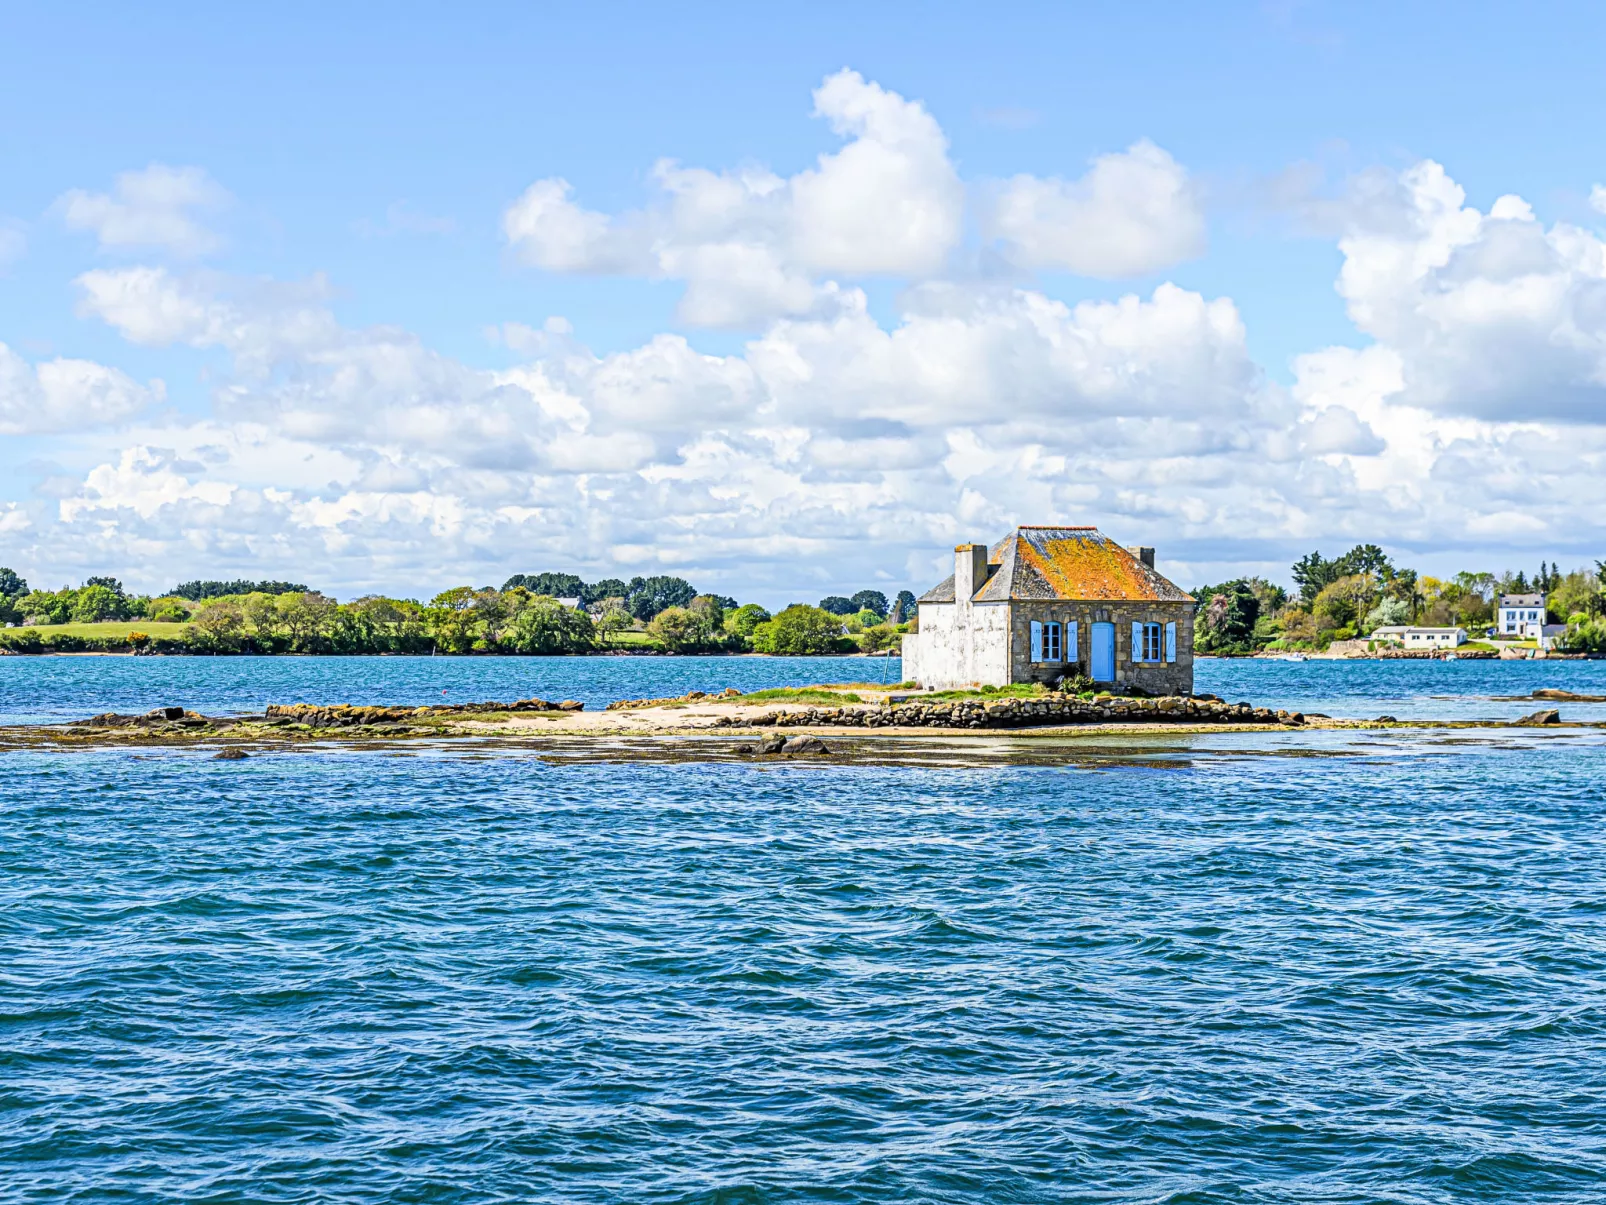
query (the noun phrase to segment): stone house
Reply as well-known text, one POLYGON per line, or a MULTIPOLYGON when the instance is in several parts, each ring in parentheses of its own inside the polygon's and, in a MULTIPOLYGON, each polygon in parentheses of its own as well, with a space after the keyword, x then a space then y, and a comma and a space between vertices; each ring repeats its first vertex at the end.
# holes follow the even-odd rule
POLYGON ((903 677, 935 689, 1030 682, 1050 683, 1065 675, 1084 674, 1099 685, 1158 694, 1192 693, 1194 599, 1154 570, 1153 548, 1125 549, 1092 527, 1022 526, 991 547, 967 543, 955 549, 955 574, 918 599, 918 631, 903 637, 903 677))

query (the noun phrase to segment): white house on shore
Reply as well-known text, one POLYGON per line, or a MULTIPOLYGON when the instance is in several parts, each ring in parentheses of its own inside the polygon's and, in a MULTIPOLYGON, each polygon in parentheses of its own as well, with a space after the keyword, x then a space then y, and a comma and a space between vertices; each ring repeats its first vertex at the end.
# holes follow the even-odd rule
POLYGON ((1154 549, 1122 547, 1092 527, 1022 526, 992 546, 965 543, 955 549, 955 573, 918 599, 918 630, 903 639, 904 677, 926 687, 945 688, 1051 681, 1081 673, 1099 685, 1135 687, 1157 696, 1192 693, 1194 599, 1154 570, 1154 549))
POLYGON ((1500 595, 1498 602, 1496 628, 1499 637, 1505 639, 1542 638, 1546 612, 1546 596, 1542 593, 1500 595))
POLYGON ((1390 626, 1376 628, 1368 639, 1399 644, 1406 649, 1426 650, 1458 647, 1468 641, 1467 629, 1455 627, 1390 626))

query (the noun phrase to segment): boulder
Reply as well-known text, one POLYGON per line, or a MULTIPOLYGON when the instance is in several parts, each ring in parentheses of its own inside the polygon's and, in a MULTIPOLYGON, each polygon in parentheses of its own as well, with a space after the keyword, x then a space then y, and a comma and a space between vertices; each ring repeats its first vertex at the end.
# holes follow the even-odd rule
POLYGON ((245 759, 249 756, 246 751, 234 746, 230 746, 222 749, 215 755, 214 760, 241 760, 245 759))
POLYGON ((1554 725, 1560 723, 1559 711, 1555 709, 1547 709, 1534 712, 1514 722, 1516 726, 1537 726, 1554 725))
POLYGON ((557 705, 558 710, 566 712, 577 712, 582 711, 584 707, 584 703, 580 701, 570 699, 561 701, 557 705))
POLYGON ((831 751, 823 740, 816 736, 808 735, 799 735, 787 739, 781 748, 781 752, 791 754, 826 754, 831 751))
POLYGON ((758 749, 759 754, 769 755, 781 753, 788 740, 778 734, 771 734, 766 736, 759 742, 758 749))

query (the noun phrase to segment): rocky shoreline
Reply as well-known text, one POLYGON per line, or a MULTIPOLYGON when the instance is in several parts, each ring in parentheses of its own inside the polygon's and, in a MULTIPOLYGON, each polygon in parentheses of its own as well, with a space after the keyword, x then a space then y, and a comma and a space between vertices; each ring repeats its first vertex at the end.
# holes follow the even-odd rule
POLYGON ((1595 702, 1602 697, 1542 688, 1523 698, 1552 705, 1515 720, 1458 720, 1340 719, 1229 702, 1212 695, 1149 698, 1118 695, 931 698, 893 692, 826 705, 695 691, 675 698, 622 700, 601 711, 588 711, 580 701, 529 699, 415 706, 271 704, 258 714, 209 715, 171 705, 136 714, 107 713, 68 723, 0 726, 0 748, 211 747, 230 760, 274 749, 323 744, 379 748, 420 741, 569 758, 681 759, 698 757, 813 756, 852 750, 854 758, 889 758, 936 757, 953 743, 1013 736, 1009 758, 1036 744, 1089 747, 1108 738, 1315 730, 1466 728, 1597 729, 1606 724, 1564 722, 1555 702, 1595 702))
MULTIPOLYGON (((975 729, 997 729, 1132 722, 1151 723, 1255 724, 1299 727, 1307 722, 1303 713, 1257 708, 1248 702, 1227 703, 1212 695, 1143 698, 1109 695, 1086 699, 1078 697, 885 703, 878 705, 849 705, 838 707, 811 707, 795 712, 782 710, 744 722, 749 726, 804 727, 820 726, 975 729)), ((718 721, 718 726, 737 726, 740 722, 729 716, 718 721)))

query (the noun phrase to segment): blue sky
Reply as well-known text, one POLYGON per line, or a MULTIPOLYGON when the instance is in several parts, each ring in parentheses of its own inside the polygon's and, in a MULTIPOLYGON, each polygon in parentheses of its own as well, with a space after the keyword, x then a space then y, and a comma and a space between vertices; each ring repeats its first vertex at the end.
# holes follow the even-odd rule
MULTIPOLYGON (((1372 539, 1431 569, 1601 556, 1601 275, 1588 245, 1606 224, 1590 193, 1604 178, 1598 6, 1284 5, 814 6, 804 9, 369 5, 8 7, 0 50, 0 338, 15 362, 0 455, 0 559, 52 584, 107 570, 154 589, 177 577, 252 572, 409 593, 539 569, 684 572, 719 590, 775 601, 864 584, 922 585, 956 538, 996 538, 1011 522, 1086 521, 1152 544, 1183 584, 1244 569, 1285 576, 1290 552, 1372 539), (929 118, 964 200, 953 234, 892 269, 778 250, 795 299, 690 312, 686 280, 721 289, 718 269, 681 270, 714 244, 667 219, 657 162, 729 174, 759 167, 788 182, 853 140, 816 113, 815 91, 843 70, 929 118), (1047 181, 1070 197, 1093 163, 1151 143, 1183 198, 1149 224, 1155 246, 1094 272, 1076 247, 1103 245, 1105 208, 1060 209, 1013 236, 994 207, 1013 181, 1047 181), (556 249, 545 226, 510 235, 509 216, 534 183, 562 179, 575 215, 607 215, 613 244, 556 249), (199 190, 162 213, 185 215, 187 234, 115 233, 119 176, 157 168, 199 190), (145 325, 106 299, 142 269, 192 307, 228 304, 230 329, 145 325), (944 315, 1017 301, 972 357, 942 361, 957 341, 910 328, 940 287, 944 315), (1417 169, 1432 162, 1487 225, 1446 237, 1419 223, 1424 197, 1447 195, 1417 169), (1140 302, 1138 347, 1094 311, 1045 336, 1034 302, 1118 305, 1140 302), (865 327, 849 339, 835 306, 843 291, 861 293, 868 323, 909 336, 894 379, 865 327), (351 357, 381 344, 421 376, 347 388, 351 357), (1408 282, 1378 280, 1406 243, 1432 260, 1442 235, 1455 247, 1408 282), (1057 348, 1095 343, 1091 370, 1017 342, 1029 327, 1057 348), (86 402, 83 371, 40 368, 63 359, 121 375, 86 402), (975 370, 962 395, 926 407, 920 386, 975 370), (704 359, 675 366, 636 354, 668 337, 704 359), (1520 235, 1545 250, 1519 274, 1498 251, 1520 235), (801 354, 818 397, 764 366, 801 354), (519 403, 507 399, 533 376, 569 400, 519 403), (283 335, 290 310, 324 325, 315 339, 283 335), (1200 301, 1191 317, 1154 302, 1171 288, 1200 301), (1237 335, 1198 316, 1212 302, 1232 309, 1237 335), (1490 212, 1508 194, 1532 207, 1520 222, 1490 212), (456 414, 480 436, 445 438, 456 414), (544 455, 571 436, 590 450, 544 455)), ((753 235, 764 255, 815 236, 755 205, 737 227, 783 220, 791 233, 753 235)))

